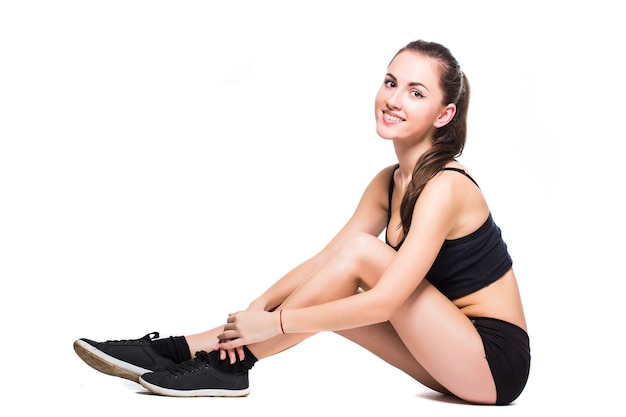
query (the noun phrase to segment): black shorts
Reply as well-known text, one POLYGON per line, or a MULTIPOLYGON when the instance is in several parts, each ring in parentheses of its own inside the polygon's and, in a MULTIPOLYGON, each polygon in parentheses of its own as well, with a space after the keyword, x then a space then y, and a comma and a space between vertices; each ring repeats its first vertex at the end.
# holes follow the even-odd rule
POLYGON ((479 317, 472 317, 471 319, 482 339, 488 364, 495 382, 497 394, 496 404, 501 405, 512 403, 521 393, 526 384, 529 375, 531 358, 528 334, 521 328, 515 325, 495 318, 479 317))

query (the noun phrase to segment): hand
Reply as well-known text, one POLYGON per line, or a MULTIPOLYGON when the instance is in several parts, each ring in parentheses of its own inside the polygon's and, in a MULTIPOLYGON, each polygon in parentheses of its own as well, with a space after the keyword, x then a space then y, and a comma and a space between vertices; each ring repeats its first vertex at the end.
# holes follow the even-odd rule
MULTIPOLYGON (((228 356, 230 364, 234 364, 237 360, 237 359, 242 360, 246 357, 242 345, 234 349, 222 349, 219 342, 213 347, 214 351, 220 350, 220 359, 225 360, 228 356)), ((247 310, 265 310, 266 303, 262 299, 257 299, 248 306, 247 310)))
POLYGON ((227 322, 222 333, 218 337, 219 341, 218 345, 220 349, 224 350, 235 349, 242 346, 260 342, 267 340, 281 333, 280 324, 280 320, 277 313, 258 310, 247 310, 234 313, 229 315, 227 322))
POLYGON ((219 350, 220 352, 220 360, 225 360, 228 355, 230 365, 236 363, 238 357, 240 361, 245 359, 245 353, 242 345, 233 349, 227 349, 221 347, 221 342, 218 342, 213 348, 214 351, 219 350))

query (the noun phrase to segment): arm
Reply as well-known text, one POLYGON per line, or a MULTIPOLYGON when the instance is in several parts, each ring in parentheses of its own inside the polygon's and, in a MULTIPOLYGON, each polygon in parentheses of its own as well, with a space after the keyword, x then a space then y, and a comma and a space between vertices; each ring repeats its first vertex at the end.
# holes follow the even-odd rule
POLYGON ((342 299, 311 307, 283 311, 283 329, 288 333, 334 331, 360 327, 389 320, 395 311, 399 308, 422 281, 433 263, 443 243, 456 220, 461 204, 453 189, 453 183, 442 177, 435 177, 425 188, 414 209, 411 228, 400 250, 383 274, 377 284, 371 290, 342 299))
POLYGON ((272 311, 282 304, 291 293, 318 268, 329 252, 351 234, 358 232, 363 232, 378 236, 386 226, 387 200, 387 195, 390 176, 394 167, 390 166, 379 172, 368 185, 361 198, 358 205, 350 219, 325 247, 318 253, 297 266, 281 278, 250 304, 249 309, 272 311))
POLYGON ((234 315, 229 318, 222 340, 227 337, 233 341, 222 343, 226 348, 263 341, 281 333, 311 333, 323 331, 336 331, 364 326, 388 320, 399 307, 419 285, 432 265, 443 243, 455 224, 462 205, 462 200, 454 190, 451 182, 437 175, 425 188, 414 210, 411 229, 404 242, 402 247, 374 287, 368 291, 341 299, 310 307, 285 310, 282 312, 234 315))

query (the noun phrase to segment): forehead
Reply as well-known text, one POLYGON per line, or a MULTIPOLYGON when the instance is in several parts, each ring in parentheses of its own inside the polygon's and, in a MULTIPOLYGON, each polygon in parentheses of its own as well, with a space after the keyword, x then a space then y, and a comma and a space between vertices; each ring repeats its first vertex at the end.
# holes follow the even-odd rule
POLYGON ((439 65, 438 61, 421 53, 407 50, 403 51, 396 55, 388 67, 388 72, 398 79, 398 81, 407 82, 419 82, 425 84, 438 84, 439 78, 439 65))

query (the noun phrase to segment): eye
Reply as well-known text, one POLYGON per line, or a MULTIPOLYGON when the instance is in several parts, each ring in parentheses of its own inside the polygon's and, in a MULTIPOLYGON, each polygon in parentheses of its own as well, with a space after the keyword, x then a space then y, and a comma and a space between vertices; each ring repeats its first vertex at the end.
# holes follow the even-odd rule
POLYGON ((390 79, 386 79, 384 82, 384 85, 389 88, 394 88, 396 86, 395 81, 394 81, 390 79))
POLYGON ((413 90, 409 93, 415 98, 423 98, 424 96, 420 91, 416 90, 413 90))

